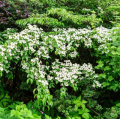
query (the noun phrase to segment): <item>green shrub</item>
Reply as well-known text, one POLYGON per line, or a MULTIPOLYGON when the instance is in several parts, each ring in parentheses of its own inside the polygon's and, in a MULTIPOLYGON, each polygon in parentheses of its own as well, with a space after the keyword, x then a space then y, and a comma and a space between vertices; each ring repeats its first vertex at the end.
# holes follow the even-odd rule
MULTIPOLYGON (((44 4, 40 3, 42 7, 42 5, 50 6, 45 8, 46 13, 42 14, 32 13, 29 18, 25 19, 17 20, 16 25, 21 26, 22 30, 12 29, 10 28, 1 33, 1 39, 6 41, 1 41, 0 50, 0 118, 8 119, 17 118, 28 118, 57 119, 99 119, 103 119, 114 118, 116 119, 120 117, 120 109, 119 90, 120 86, 119 81, 120 74, 119 72, 120 68, 119 64, 119 27, 120 27, 118 22, 115 28, 109 29, 102 27, 104 26, 96 27, 101 24, 101 20, 104 20, 104 15, 101 14, 106 12, 108 7, 108 15, 109 13, 113 14, 109 7, 109 3, 105 3, 106 6, 102 5, 105 1, 101 1, 101 7, 95 9, 90 6, 90 10, 85 7, 81 10, 81 14, 85 14, 83 16, 78 14, 78 12, 75 13, 73 9, 68 9, 68 6, 74 6, 73 1, 64 0, 58 2, 63 2, 63 5, 69 3, 67 7, 57 8, 51 8, 52 4, 48 5, 49 1, 45 0, 44 4), (87 28, 82 28, 85 24, 87 28), (70 27, 77 27, 75 28, 68 28, 70 27), (102 17, 100 20, 98 17, 102 17), (91 26, 92 28, 88 27, 91 26)), ((53 4, 57 3, 58 1, 56 0, 53 4)), ((79 2, 76 0, 75 5, 79 2)), ((85 5, 86 7, 88 3, 84 3, 85 5)), ((97 7, 97 2, 95 4, 97 7)))

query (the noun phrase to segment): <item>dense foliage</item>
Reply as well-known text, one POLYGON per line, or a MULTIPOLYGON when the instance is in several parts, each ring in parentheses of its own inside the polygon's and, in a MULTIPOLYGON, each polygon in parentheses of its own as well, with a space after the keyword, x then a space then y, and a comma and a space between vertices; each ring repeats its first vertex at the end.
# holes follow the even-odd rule
POLYGON ((6 25, 8 27, 12 27, 10 26, 14 25, 14 20, 16 20, 22 18, 28 17, 29 13, 29 11, 27 9, 27 5, 26 4, 22 5, 24 4, 20 4, 14 1, 15 2, 8 1, 0 0, 0 26, 1 24, 0 30, 5 30, 6 25))
POLYGON ((0 36, 0 119, 73 119, 119 119, 120 117, 120 75, 120 60, 119 62, 120 54, 120 30, 120 10, 119 1, 109 0, 100 0, 96 1, 92 0, 40 0, 0 0, 0 8, 2 11, 0 14, 1 29, 0 36), (2 22, 5 17, 7 21, 2 22), (7 16, 8 12, 12 16, 7 16))

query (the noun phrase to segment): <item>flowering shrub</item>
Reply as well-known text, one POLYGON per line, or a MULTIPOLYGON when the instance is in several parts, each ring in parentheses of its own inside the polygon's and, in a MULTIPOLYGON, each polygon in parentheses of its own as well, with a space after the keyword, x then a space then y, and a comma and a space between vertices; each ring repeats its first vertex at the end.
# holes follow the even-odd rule
MULTIPOLYGON (((28 103, 28 108, 24 105, 17 105, 16 108, 12 104, 10 107, 14 107, 10 113, 9 111, 7 116, 2 114, 8 109, 0 108, 0 116, 7 118, 11 115, 11 118, 19 117, 20 118, 43 118, 47 119, 56 118, 60 119, 60 117, 71 119, 76 118, 83 118, 87 119, 91 118, 92 111, 98 115, 92 118, 99 118, 103 117, 108 118, 108 114, 113 118, 119 118, 119 107, 117 104, 117 108, 113 109, 115 104, 111 103, 108 107, 112 107, 107 113, 104 105, 106 103, 104 100, 110 101, 105 98, 110 98, 113 93, 115 98, 118 93, 120 88, 119 81, 120 72, 119 63, 119 30, 117 30, 117 33, 113 33, 114 29, 110 30, 101 26, 96 28, 102 21, 107 21, 107 16, 111 15, 111 20, 113 20, 113 15, 110 8, 107 8, 111 2, 110 0, 102 1, 97 1, 96 3, 92 4, 94 1, 85 0, 86 2, 75 0, 73 6, 73 1, 69 0, 65 0, 53 1, 45 0, 41 2, 38 0, 36 0, 36 5, 34 4, 35 0, 29 0, 29 11, 32 7, 35 8, 34 13, 38 11, 44 13, 41 9, 47 10, 46 14, 38 15, 31 14, 31 17, 27 19, 17 20, 15 24, 20 25, 25 29, 19 32, 15 32, 11 33, 13 29, 7 29, 7 31, 1 35, 1 39, 5 38, 6 40, 1 42, 0 49, 0 83, 2 84, 0 88, 2 95, 4 94, 3 87, 9 90, 11 88, 15 95, 13 97, 10 90, 9 95, 11 95, 11 99, 14 100, 24 97, 28 93, 32 92, 34 95, 34 103, 28 103), (64 4, 71 7, 68 10, 62 8, 45 8, 56 4, 57 3, 64 4), (87 28, 81 28, 84 24, 92 26, 95 29, 87 28), (77 15, 72 11, 78 9, 77 11, 81 12, 85 15, 77 15), (45 27, 50 28, 49 32, 45 32, 45 27), (110 90, 116 91, 116 94, 110 90), (116 109, 117 113, 113 113, 116 109), (38 28, 37 25, 43 28, 38 28), (110 94, 106 91, 111 91, 110 94), (83 8, 81 10, 81 3, 83 8), (69 28, 71 26, 76 28, 69 28), (29 91, 26 94, 25 91, 29 91), (62 28, 64 27, 69 27, 67 28, 62 28)), ((11 101, 6 93, 5 96, 0 99, 0 103, 1 107, 7 106, 11 101)), ((15 9, 17 13, 24 17, 21 12, 15 9)), ((23 0, 18 0, 19 2, 23 2, 23 0)))

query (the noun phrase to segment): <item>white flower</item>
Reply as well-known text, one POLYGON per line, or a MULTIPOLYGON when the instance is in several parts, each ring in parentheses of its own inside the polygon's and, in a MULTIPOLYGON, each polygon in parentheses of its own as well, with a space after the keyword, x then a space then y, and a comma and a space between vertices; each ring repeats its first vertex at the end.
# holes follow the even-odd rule
POLYGON ((72 78, 77 79, 78 76, 74 75, 73 74, 72 78))
POLYGON ((88 11, 90 11, 90 9, 84 8, 83 9, 83 10, 88 11))
POLYGON ((66 53, 66 51, 60 51, 57 53, 65 55, 66 53))
POLYGON ((57 31, 57 28, 52 29, 55 31, 57 31))
POLYGON ((12 39, 12 37, 13 36, 9 35, 9 39, 12 39))
POLYGON ((39 55, 43 54, 42 53, 39 49, 37 54, 39 55))
POLYGON ((51 56, 47 55, 43 55, 43 57, 49 58, 51 56))
POLYGON ((4 68, 0 67, 0 71, 3 71, 3 69, 4 68))
POLYGON ((66 48, 66 46, 64 45, 60 48, 63 50, 67 49, 66 48))
POLYGON ((49 84, 48 83, 46 80, 38 80, 38 82, 41 82, 44 86, 49 84))
POLYGON ((37 72, 35 72, 35 76, 37 77, 37 72))
POLYGON ((95 85, 96 83, 97 87, 101 87, 101 85, 99 81, 94 80, 94 84, 92 85, 95 89, 95 85))
POLYGON ((70 54, 68 54, 72 57, 76 57, 77 53, 78 52, 73 51, 75 52, 73 52, 70 54))
POLYGON ((66 82, 63 84, 66 86, 68 86, 68 83, 66 82))
POLYGON ((0 47, 0 49, 4 52, 6 49, 2 47, 0 47))
POLYGON ((74 80, 71 80, 72 85, 74 82, 74 80))
POLYGON ((29 48, 32 52, 36 52, 35 51, 33 47, 29 47, 29 48))
POLYGON ((34 63, 35 61, 35 59, 31 59, 31 62, 34 63))
POLYGON ((27 69, 27 65, 23 65, 22 67, 23 69, 27 69))
POLYGON ((52 77, 48 75, 48 77, 47 75, 48 80, 52 80, 54 78, 52 77))
POLYGON ((4 52, 0 52, 0 53, 3 57, 4 53, 4 52))
POLYGON ((44 51, 45 51, 45 47, 43 46, 39 48, 42 49, 44 51))
POLYGON ((95 88, 95 84, 94 84, 91 86, 95 88))
POLYGON ((24 47, 25 52, 27 49, 28 51, 28 47, 24 47))
POLYGON ((40 74, 40 76, 41 78, 45 78, 45 75, 44 74, 40 74))
POLYGON ((7 52, 11 53, 11 49, 7 49, 7 52))

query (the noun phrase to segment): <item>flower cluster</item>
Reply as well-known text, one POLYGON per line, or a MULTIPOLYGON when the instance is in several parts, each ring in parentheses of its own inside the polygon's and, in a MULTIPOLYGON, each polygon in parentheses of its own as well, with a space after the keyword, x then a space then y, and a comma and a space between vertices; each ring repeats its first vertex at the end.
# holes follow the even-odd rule
MULTIPOLYGON (((39 80, 37 79, 45 78, 46 73, 44 71, 45 66, 40 63, 42 62, 38 60, 42 57, 48 58, 49 55, 48 54, 49 50, 47 44, 43 41, 44 42, 40 42, 40 38, 38 37, 42 36, 43 30, 38 28, 34 25, 35 26, 31 26, 29 23, 28 25, 28 29, 26 29, 22 31, 19 33, 9 34, 9 40, 5 43, 4 47, 3 45, 0 45, 1 54, 3 59, 3 62, 1 62, 1 71, 5 70, 7 74, 8 73, 10 72, 8 70, 10 66, 10 62, 8 61, 12 60, 16 62, 20 60, 20 57, 22 57, 21 65, 23 70, 28 74, 27 77, 27 78, 33 82, 34 79, 39 80), (31 53, 32 54, 34 53, 36 57, 35 58, 31 57, 31 53), (37 52, 36 49, 36 48, 38 48, 37 52), (4 65, 4 70, 3 67, 3 63, 4 65), (37 68, 35 66, 36 64, 37 68), (43 45, 44 43, 44 47, 43 45)), ((43 84, 44 86, 44 83, 43 84)))
POLYGON ((40 82, 45 86, 46 85, 48 85, 48 83, 45 79, 45 81, 39 80, 37 81, 40 82))
POLYGON ((97 87, 101 87, 102 84, 99 83, 101 82, 94 80, 94 84, 91 86, 95 88, 97 85, 97 87))
POLYGON ((81 10, 88 11, 92 11, 90 9, 84 8, 81 10))
POLYGON ((98 50, 103 52, 102 53, 102 54, 106 53, 107 54, 109 52, 108 47, 104 44, 100 45, 98 48, 98 50))
MULTIPOLYGON (((63 61, 66 63, 59 62, 59 61, 57 58, 56 61, 52 63, 52 71, 49 72, 55 75, 56 74, 55 80, 62 83, 60 84, 63 86, 67 86, 71 85, 71 86, 75 84, 75 83, 79 83, 79 81, 85 78, 85 77, 90 80, 94 78, 94 79, 98 76, 95 74, 95 70, 94 72, 92 66, 89 62, 89 64, 84 63, 81 67, 78 63, 77 65, 77 63, 73 64, 69 61, 71 60, 67 60, 63 61), (80 75, 84 74, 85 75, 84 77, 80 75)), ((48 75, 48 80, 50 80, 54 79, 54 77, 48 75)))
POLYGON ((99 9, 102 14, 104 13, 104 12, 102 8, 100 7, 98 7, 98 11, 99 9))
POLYGON ((81 44, 81 42, 83 42, 85 47, 89 48, 92 47, 92 39, 95 38, 101 45, 98 46, 98 50, 101 51, 99 50, 105 49, 103 53, 108 53, 106 43, 112 40, 109 38, 110 34, 109 30, 108 30, 101 26, 95 29, 99 32, 97 34, 93 34, 94 30, 83 28, 85 29, 77 29, 71 28, 65 29, 53 29, 54 32, 57 32, 53 35, 46 35, 41 28, 37 28, 34 24, 34 26, 28 24, 28 28, 23 30, 19 33, 16 33, 9 35, 9 40, 6 41, 4 45, 0 45, 0 56, 1 54, 0 69, 2 71, 6 71, 6 73, 9 73, 10 64, 10 60, 15 61, 16 64, 22 57, 21 65, 23 70, 28 74, 27 77, 29 81, 33 82, 34 79, 43 84, 43 86, 48 85, 48 82, 50 82, 54 79, 59 82, 61 82, 61 85, 70 86, 68 85, 73 85, 86 78, 87 79, 93 80, 98 77, 97 76, 93 70, 92 66, 89 62, 88 64, 84 63, 81 67, 79 64, 73 64, 68 60, 63 61, 66 63, 59 62, 57 58, 56 61, 52 63, 52 71, 49 73, 53 73, 53 77, 49 74, 46 73, 45 68, 48 70, 50 68, 47 66, 42 64, 41 58, 45 59, 49 59, 50 58, 49 54, 51 50, 55 49, 56 54, 58 54, 68 58, 68 56, 73 58, 77 56, 78 54, 77 49, 81 44), (47 74, 47 79, 45 78, 46 76, 47 74), (54 75, 56 75, 55 79, 54 75), (58 32, 59 34, 56 33, 58 32))

